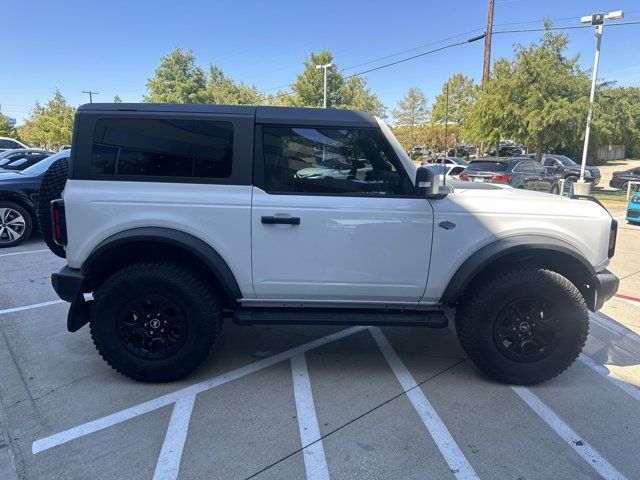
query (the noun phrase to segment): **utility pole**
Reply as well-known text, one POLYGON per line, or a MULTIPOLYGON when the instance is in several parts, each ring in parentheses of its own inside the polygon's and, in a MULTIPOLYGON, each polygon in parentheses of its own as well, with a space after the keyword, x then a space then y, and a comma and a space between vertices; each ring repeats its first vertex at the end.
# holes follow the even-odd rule
POLYGON ((100 93, 96 91, 92 91, 90 90, 88 91, 83 91, 82 93, 88 94, 89 96, 90 103, 92 103, 92 96, 95 95, 99 94, 100 93))
MULTIPOLYGON (((482 83, 482 92, 486 91, 487 85, 489 78, 490 67, 491 51, 492 32, 494 12, 494 0, 489 0, 488 7, 488 11, 487 24, 485 34, 484 57, 482 83)), ((484 142, 481 142, 479 156, 484 155, 484 142)))
POLYGON ((331 62, 323 65, 316 65, 316 69, 321 69, 321 67, 324 71, 324 77, 323 98, 323 108, 327 109, 327 69, 333 67, 333 65, 331 62))

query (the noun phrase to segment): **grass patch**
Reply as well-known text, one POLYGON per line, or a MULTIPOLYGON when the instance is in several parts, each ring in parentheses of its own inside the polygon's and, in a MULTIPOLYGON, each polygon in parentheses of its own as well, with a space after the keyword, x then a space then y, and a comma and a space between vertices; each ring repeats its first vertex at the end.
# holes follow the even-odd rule
POLYGON ((601 201, 606 201, 621 202, 625 203, 629 200, 626 199, 626 192, 612 191, 598 191, 592 190, 591 195, 592 195, 601 201))

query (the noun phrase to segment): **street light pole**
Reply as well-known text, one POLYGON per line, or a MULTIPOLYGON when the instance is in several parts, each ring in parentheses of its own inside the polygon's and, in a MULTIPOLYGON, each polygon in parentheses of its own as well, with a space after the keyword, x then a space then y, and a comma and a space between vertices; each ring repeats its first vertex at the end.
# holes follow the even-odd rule
POLYGON ((585 173, 588 148, 593 112, 593 106, 599 61, 600 51, 602 36, 602 25, 596 25, 595 35, 597 40, 591 86, 587 119, 581 166, 580 175, 580 182, 584 183, 584 173, 585 173))
POLYGON ((595 35, 597 39, 596 46, 590 93, 589 104, 585 133, 585 137, 583 149, 580 173, 580 177, 574 193, 587 196, 590 192, 590 185, 585 182, 584 177, 586 168, 586 164, 593 111, 593 107, 599 62, 604 20, 609 19, 615 20, 625 17, 622 10, 608 13, 609 14, 599 13, 581 17, 581 23, 588 23, 595 27, 595 35))
POLYGON ((323 65, 316 65, 316 69, 318 69, 322 68, 324 71, 323 95, 323 108, 327 109, 327 69, 333 67, 333 65, 331 62, 323 65))

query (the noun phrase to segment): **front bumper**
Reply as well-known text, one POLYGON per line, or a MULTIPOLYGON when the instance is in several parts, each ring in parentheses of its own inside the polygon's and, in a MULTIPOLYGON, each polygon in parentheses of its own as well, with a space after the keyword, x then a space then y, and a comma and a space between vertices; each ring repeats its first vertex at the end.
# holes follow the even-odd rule
POLYGON ((89 312, 92 301, 86 301, 84 297, 85 276, 82 271, 65 266, 57 273, 52 274, 51 279, 52 285, 59 297, 63 300, 71 303, 67 318, 67 325, 68 331, 73 332, 77 331, 89 321, 89 312))
POLYGON ((614 274, 607 270, 604 270, 594 275, 594 280, 592 284, 594 288, 594 296, 591 310, 596 311, 602 308, 603 304, 608 300, 614 296, 618 289, 619 285, 619 279, 614 274))
POLYGON ((627 208, 626 216, 626 220, 633 222, 640 222, 640 204, 630 202, 627 208))

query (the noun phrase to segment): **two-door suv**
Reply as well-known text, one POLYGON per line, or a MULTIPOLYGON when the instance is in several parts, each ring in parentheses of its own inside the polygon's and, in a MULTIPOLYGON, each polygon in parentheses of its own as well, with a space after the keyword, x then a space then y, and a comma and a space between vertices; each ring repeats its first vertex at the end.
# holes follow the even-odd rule
POLYGON ((61 199, 52 201, 53 234, 69 264, 51 278, 59 297, 71 303, 67 321, 71 332, 87 323, 98 352, 117 372, 142 381, 170 381, 184 376, 196 368, 209 354, 224 317, 241 324, 298 324, 373 325, 443 327, 453 320, 463 348, 480 370, 500 381, 527 384, 546 380, 565 370, 580 353, 588 334, 588 310, 597 310, 617 289, 618 279, 605 269, 614 253, 617 224, 602 206, 588 198, 571 199, 499 185, 464 182, 444 185, 435 169, 416 168, 384 122, 363 112, 344 110, 209 105, 93 104, 81 106, 76 115, 69 175, 61 199))

